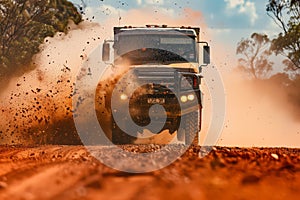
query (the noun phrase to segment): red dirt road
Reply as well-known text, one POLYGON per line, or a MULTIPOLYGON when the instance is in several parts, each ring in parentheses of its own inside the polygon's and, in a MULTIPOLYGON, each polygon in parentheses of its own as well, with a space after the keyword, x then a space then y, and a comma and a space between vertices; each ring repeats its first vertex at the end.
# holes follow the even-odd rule
MULTIPOLYGON (((180 158, 168 167, 150 173, 138 174, 131 174, 110 169, 91 156, 83 146, 49 146, 27 147, 0 146, 0 199, 23 199, 27 200, 39 199, 148 199, 290 199, 298 199, 300 195, 300 149, 274 148, 234 148, 216 147, 205 157, 201 159, 199 155, 203 153, 199 147, 192 147, 180 158)), ((128 145, 122 148, 134 148, 138 150, 139 146, 128 145)))

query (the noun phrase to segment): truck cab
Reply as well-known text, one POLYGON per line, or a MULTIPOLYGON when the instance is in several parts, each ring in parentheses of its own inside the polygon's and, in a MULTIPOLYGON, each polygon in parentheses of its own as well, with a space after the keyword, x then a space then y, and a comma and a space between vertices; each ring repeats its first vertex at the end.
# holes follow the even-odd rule
MULTIPOLYGON (((111 62, 113 67, 126 68, 124 75, 114 77, 114 82, 101 99, 105 98, 105 108, 109 114, 111 131, 110 139, 115 144, 124 144, 131 143, 137 139, 137 133, 142 131, 146 128, 156 134, 160 134, 163 130, 168 130, 170 134, 177 134, 177 139, 188 145, 192 143, 198 143, 198 135, 201 128, 202 99, 201 84, 201 67, 209 64, 210 60, 209 55, 209 45, 205 42, 200 42, 200 28, 196 27, 172 27, 152 25, 148 25, 144 27, 133 27, 129 26, 119 27, 114 27, 114 39, 111 41, 104 41, 102 53, 102 60, 105 62, 111 62), (203 61, 200 62, 200 47, 199 43, 204 44, 202 48, 203 54, 203 61), (163 114, 155 109, 164 108, 163 114), (114 55, 112 60, 110 55, 114 55), (160 107, 153 106, 158 104, 160 107)), ((99 87, 97 89, 98 93, 103 92, 103 88, 99 87)), ((101 125, 101 116, 99 113, 98 117, 101 125)))

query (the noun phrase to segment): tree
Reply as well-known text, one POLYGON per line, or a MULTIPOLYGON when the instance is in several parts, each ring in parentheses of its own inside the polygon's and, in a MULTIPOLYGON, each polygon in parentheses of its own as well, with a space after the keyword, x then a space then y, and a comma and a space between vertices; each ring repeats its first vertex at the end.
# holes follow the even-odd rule
POLYGON ((267 35, 255 33, 253 33, 250 39, 242 39, 238 44, 237 48, 236 53, 242 55, 242 57, 238 59, 239 63, 239 68, 251 75, 256 79, 261 79, 265 78, 272 69, 273 63, 268 60, 268 58, 270 55, 270 50, 269 52, 270 45, 270 41, 267 35))
POLYGON ((284 62, 285 65, 287 65, 287 70, 300 70, 300 0, 269 0, 269 3, 267 5, 267 13, 281 29, 283 31, 276 37, 278 38, 273 39, 271 48, 276 54, 276 55, 280 54, 288 58, 284 62))
POLYGON ((67 32, 68 28, 68 24, 71 19, 76 25, 82 20, 81 16, 73 4, 66 0, 0 0, 0 79, 11 74, 22 73, 23 71, 28 69, 28 66, 34 54, 39 53, 39 45, 43 42, 45 37, 52 36, 57 32, 67 32))

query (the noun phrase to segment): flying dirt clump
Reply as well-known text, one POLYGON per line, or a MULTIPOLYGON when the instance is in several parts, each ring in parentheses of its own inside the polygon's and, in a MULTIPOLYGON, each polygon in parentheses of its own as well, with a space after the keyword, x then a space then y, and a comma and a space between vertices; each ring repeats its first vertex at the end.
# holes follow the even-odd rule
MULTIPOLYGON (((10 143, 19 143, 24 141, 28 144, 63 143, 79 143, 79 139, 73 139, 76 138, 76 132, 73 123, 71 102, 73 85, 72 84, 67 73, 66 75, 62 75, 57 81, 50 86, 46 87, 32 87, 27 90, 21 89, 11 93, 7 103, 6 101, 1 107, 2 116, 0 134, 1 132, 1 140, 10 143), (6 140, 11 139, 11 142, 6 140)), ((19 82, 15 85, 20 88, 22 84, 26 85, 26 78, 23 76, 23 82, 19 82)), ((38 72, 39 76, 44 74, 38 72)))

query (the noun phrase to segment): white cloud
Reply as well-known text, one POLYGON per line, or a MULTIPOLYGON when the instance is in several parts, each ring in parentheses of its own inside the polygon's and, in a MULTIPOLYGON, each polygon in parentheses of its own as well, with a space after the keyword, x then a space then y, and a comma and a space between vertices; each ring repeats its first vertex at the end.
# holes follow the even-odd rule
POLYGON ((120 9, 118 9, 110 5, 103 5, 99 7, 99 10, 103 13, 107 15, 117 15, 120 11, 120 9))
POLYGON ((231 8, 236 8, 236 7, 244 4, 245 3, 244 0, 223 0, 228 3, 228 7, 231 8))
POLYGON ((239 12, 240 13, 244 13, 248 15, 249 15, 251 24, 254 24, 258 18, 258 16, 256 12, 256 9, 255 4, 256 3, 247 1, 244 5, 245 6, 241 6, 239 12))
POLYGON ((136 0, 138 5, 141 5, 142 4, 142 0, 136 0))
POLYGON ((138 5, 142 5, 144 2, 144 5, 164 5, 164 0, 136 0, 136 1, 138 5))
POLYGON ((154 5, 154 4, 163 5, 164 4, 164 0, 145 0, 146 5, 147 4, 154 5))
POLYGON ((219 28, 221 29, 215 28, 209 30, 214 34, 219 34, 223 35, 224 34, 229 34, 227 33, 232 34, 232 31, 234 30, 227 28, 223 28, 225 29, 219 28))
POLYGON ((240 0, 225 0, 223 1, 227 3, 227 9, 231 11, 234 10, 236 10, 238 13, 243 14, 241 13, 248 15, 249 17, 249 19, 252 25, 255 24, 256 20, 258 19, 258 15, 256 9, 255 3, 250 1, 240 0))

